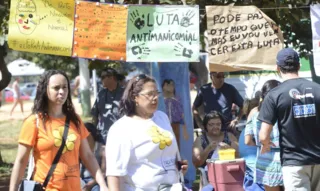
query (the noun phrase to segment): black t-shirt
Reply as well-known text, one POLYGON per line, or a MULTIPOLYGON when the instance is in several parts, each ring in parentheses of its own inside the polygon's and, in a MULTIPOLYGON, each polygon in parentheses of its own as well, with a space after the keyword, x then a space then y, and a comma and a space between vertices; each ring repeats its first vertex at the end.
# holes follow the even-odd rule
POLYGON ((214 110, 222 113, 226 119, 226 123, 232 120, 232 111, 231 113, 232 104, 235 103, 238 107, 242 107, 243 105, 243 99, 235 87, 227 83, 224 83, 222 87, 218 89, 213 88, 211 83, 204 85, 200 88, 200 89, 194 102, 194 107, 197 108, 203 104, 204 106, 204 110, 205 114, 206 114, 214 110))
POLYGON ((278 125, 280 133, 280 146, 281 150, 280 153, 282 165, 287 166, 292 165, 296 166, 320 164, 320 89, 320 85, 302 78, 293 79, 287 80, 280 85, 269 92, 264 100, 259 114, 258 119, 269 124, 275 124, 278 120, 278 125))
POLYGON ((99 121, 98 122, 97 128, 103 139, 104 139, 104 143, 105 143, 109 129, 113 124, 116 121, 120 118, 120 113, 119 109, 120 101, 124 91, 124 89, 118 85, 116 89, 112 92, 105 88, 101 89, 101 90, 98 94, 97 98, 91 110, 91 114, 96 117, 97 117, 99 121))

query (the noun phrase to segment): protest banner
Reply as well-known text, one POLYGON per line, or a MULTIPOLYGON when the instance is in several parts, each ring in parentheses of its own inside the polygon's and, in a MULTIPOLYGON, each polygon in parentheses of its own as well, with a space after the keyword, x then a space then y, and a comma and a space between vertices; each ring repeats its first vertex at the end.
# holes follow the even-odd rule
POLYGON ((138 62, 152 62, 156 61, 161 62, 173 62, 198 61, 199 57, 199 10, 198 6, 152 6, 146 5, 148 6, 129 6, 129 9, 127 25, 127 61, 138 62))
POLYGON ((48 54, 71 56, 74 24, 74 0, 42 0, 44 1, 36 0, 11 0, 9 27, 9 34, 8 39, 9 47, 15 50, 48 54))
POLYGON ((315 72, 317 76, 320 76, 320 6, 319 4, 315 4, 310 6, 310 12, 312 31, 313 49, 313 60, 315 72))
POLYGON ((283 49, 283 37, 280 28, 267 16, 255 6, 206 6, 207 19, 208 39, 207 50, 209 54, 210 71, 220 71, 222 72, 244 70, 276 70, 276 56, 279 50, 283 49))
POLYGON ((78 2, 76 6, 76 10, 75 27, 74 35, 73 56, 85 58, 91 58, 105 60, 125 60, 126 56, 126 39, 127 17, 127 6, 123 5, 107 4, 103 4, 91 2, 78 2))

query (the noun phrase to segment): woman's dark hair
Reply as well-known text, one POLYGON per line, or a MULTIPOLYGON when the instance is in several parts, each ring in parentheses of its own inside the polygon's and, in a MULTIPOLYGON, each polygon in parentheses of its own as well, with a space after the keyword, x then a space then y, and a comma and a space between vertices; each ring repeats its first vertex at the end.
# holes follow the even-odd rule
POLYGON ((216 111, 212 111, 208 113, 204 116, 203 122, 203 126, 206 132, 207 132, 207 126, 208 122, 212 119, 220 119, 221 121, 222 126, 224 124, 224 120, 220 112, 216 111))
POLYGON ((63 105, 62 108, 63 113, 68 117, 69 117, 70 121, 74 123, 75 124, 77 128, 79 128, 80 122, 80 120, 76 113, 72 103, 71 96, 70 84, 69 80, 67 76, 64 71, 58 70, 47 70, 41 77, 38 83, 37 89, 36 96, 34 100, 34 105, 32 109, 32 114, 38 114, 41 116, 43 123, 44 129, 45 127, 45 121, 48 120, 48 101, 49 103, 47 92, 47 88, 49 84, 50 77, 54 75, 58 74, 62 75, 67 79, 68 91, 67 99, 63 105))
POLYGON ((162 91, 165 84, 168 84, 173 83, 174 87, 174 91, 173 92, 175 96, 175 90, 176 92, 175 87, 175 82, 171 79, 165 79, 163 82, 161 88, 162 86, 162 91))
POLYGON ((136 105, 135 98, 140 93, 143 88, 143 85, 148 82, 152 82, 156 83, 156 82, 153 78, 149 76, 144 74, 140 74, 133 77, 128 83, 124 91, 122 98, 120 102, 120 111, 121 115, 124 115, 131 116, 135 114, 136 105))
POLYGON ((93 123, 89 122, 85 122, 84 124, 86 128, 96 142, 105 143, 101 140, 103 140, 96 127, 93 123))
POLYGON ((260 101, 258 108, 259 112, 261 107, 261 106, 264 99, 270 90, 271 90, 281 84, 282 83, 276 80, 267 80, 269 81, 265 82, 261 90, 261 94, 260 101))

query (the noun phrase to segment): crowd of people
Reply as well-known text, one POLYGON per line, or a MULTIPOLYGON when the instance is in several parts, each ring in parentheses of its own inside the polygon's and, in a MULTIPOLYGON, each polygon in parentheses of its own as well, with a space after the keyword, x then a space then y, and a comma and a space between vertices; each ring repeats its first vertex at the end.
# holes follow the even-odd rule
MULTIPOLYGON (((191 162, 196 167, 206 169, 206 160, 216 157, 218 150, 234 148, 237 157, 241 157, 241 137, 236 127, 241 119, 246 118, 246 126, 242 133, 244 143, 256 148, 256 158, 253 166, 247 165, 247 170, 253 178, 251 186, 244 182, 244 189, 272 191, 287 190, 320 190, 320 140, 317 136, 320 132, 320 85, 299 77, 298 73, 300 66, 298 53, 287 47, 277 54, 277 69, 284 81, 268 80, 252 100, 244 100, 234 86, 224 82, 224 72, 211 72, 210 77, 212 82, 201 87, 193 104, 192 110, 195 123, 202 130, 202 134, 195 139, 192 150, 192 162, 180 158, 180 129, 184 140, 190 139, 184 121, 183 106, 176 94, 174 80, 165 79, 162 84, 162 91, 166 107, 166 112, 158 111, 159 97, 161 93, 154 78, 144 74, 136 75, 123 86, 119 81, 117 71, 109 67, 101 72, 102 88, 97 97, 91 111, 93 121, 84 123, 75 112, 71 99, 69 80, 64 71, 54 70, 46 71, 38 83, 37 92, 31 115, 24 122, 21 130, 17 155, 10 182, 10 191, 17 190, 25 172, 30 152, 34 157, 32 180, 43 184, 46 180, 49 171, 54 164, 55 168, 47 184, 43 185, 46 190, 81 190, 96 191, 100 190, 121 191, 150 191, 182 189, 180 184, 191 162), (57 163, 53 162, 61 146, 62 153, 57 163), (238 110, 234 113, 236 105, 238 110), (252 185, 257 185, 254 189, 252 185)), ((203 185, 203 191, 214 190, 213 185, 203 185)))

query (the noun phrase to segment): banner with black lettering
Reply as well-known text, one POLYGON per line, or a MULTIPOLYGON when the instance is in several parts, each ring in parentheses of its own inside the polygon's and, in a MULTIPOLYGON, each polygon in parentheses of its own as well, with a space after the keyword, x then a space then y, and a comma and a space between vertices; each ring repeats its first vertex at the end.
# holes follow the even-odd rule
POLYGON ((279 27, 267 16, 259 9, 254 6, 206 6, 207 18, 208 39, 207 50, 209 54, 210 71, 219 71, 224 72, 228 71, 251 70, 276 70, 276 56, 279 50, 283 49, 283 36, 279 27))
POLYGON ((160 6, 148 5, 144 6, 132 5, 129 9, 127 25, 127 61, 134 62, 152 62, 156 61, 161 62, 174 62, 199 61, 199 6, 166 6, 162 5, 160 6))

